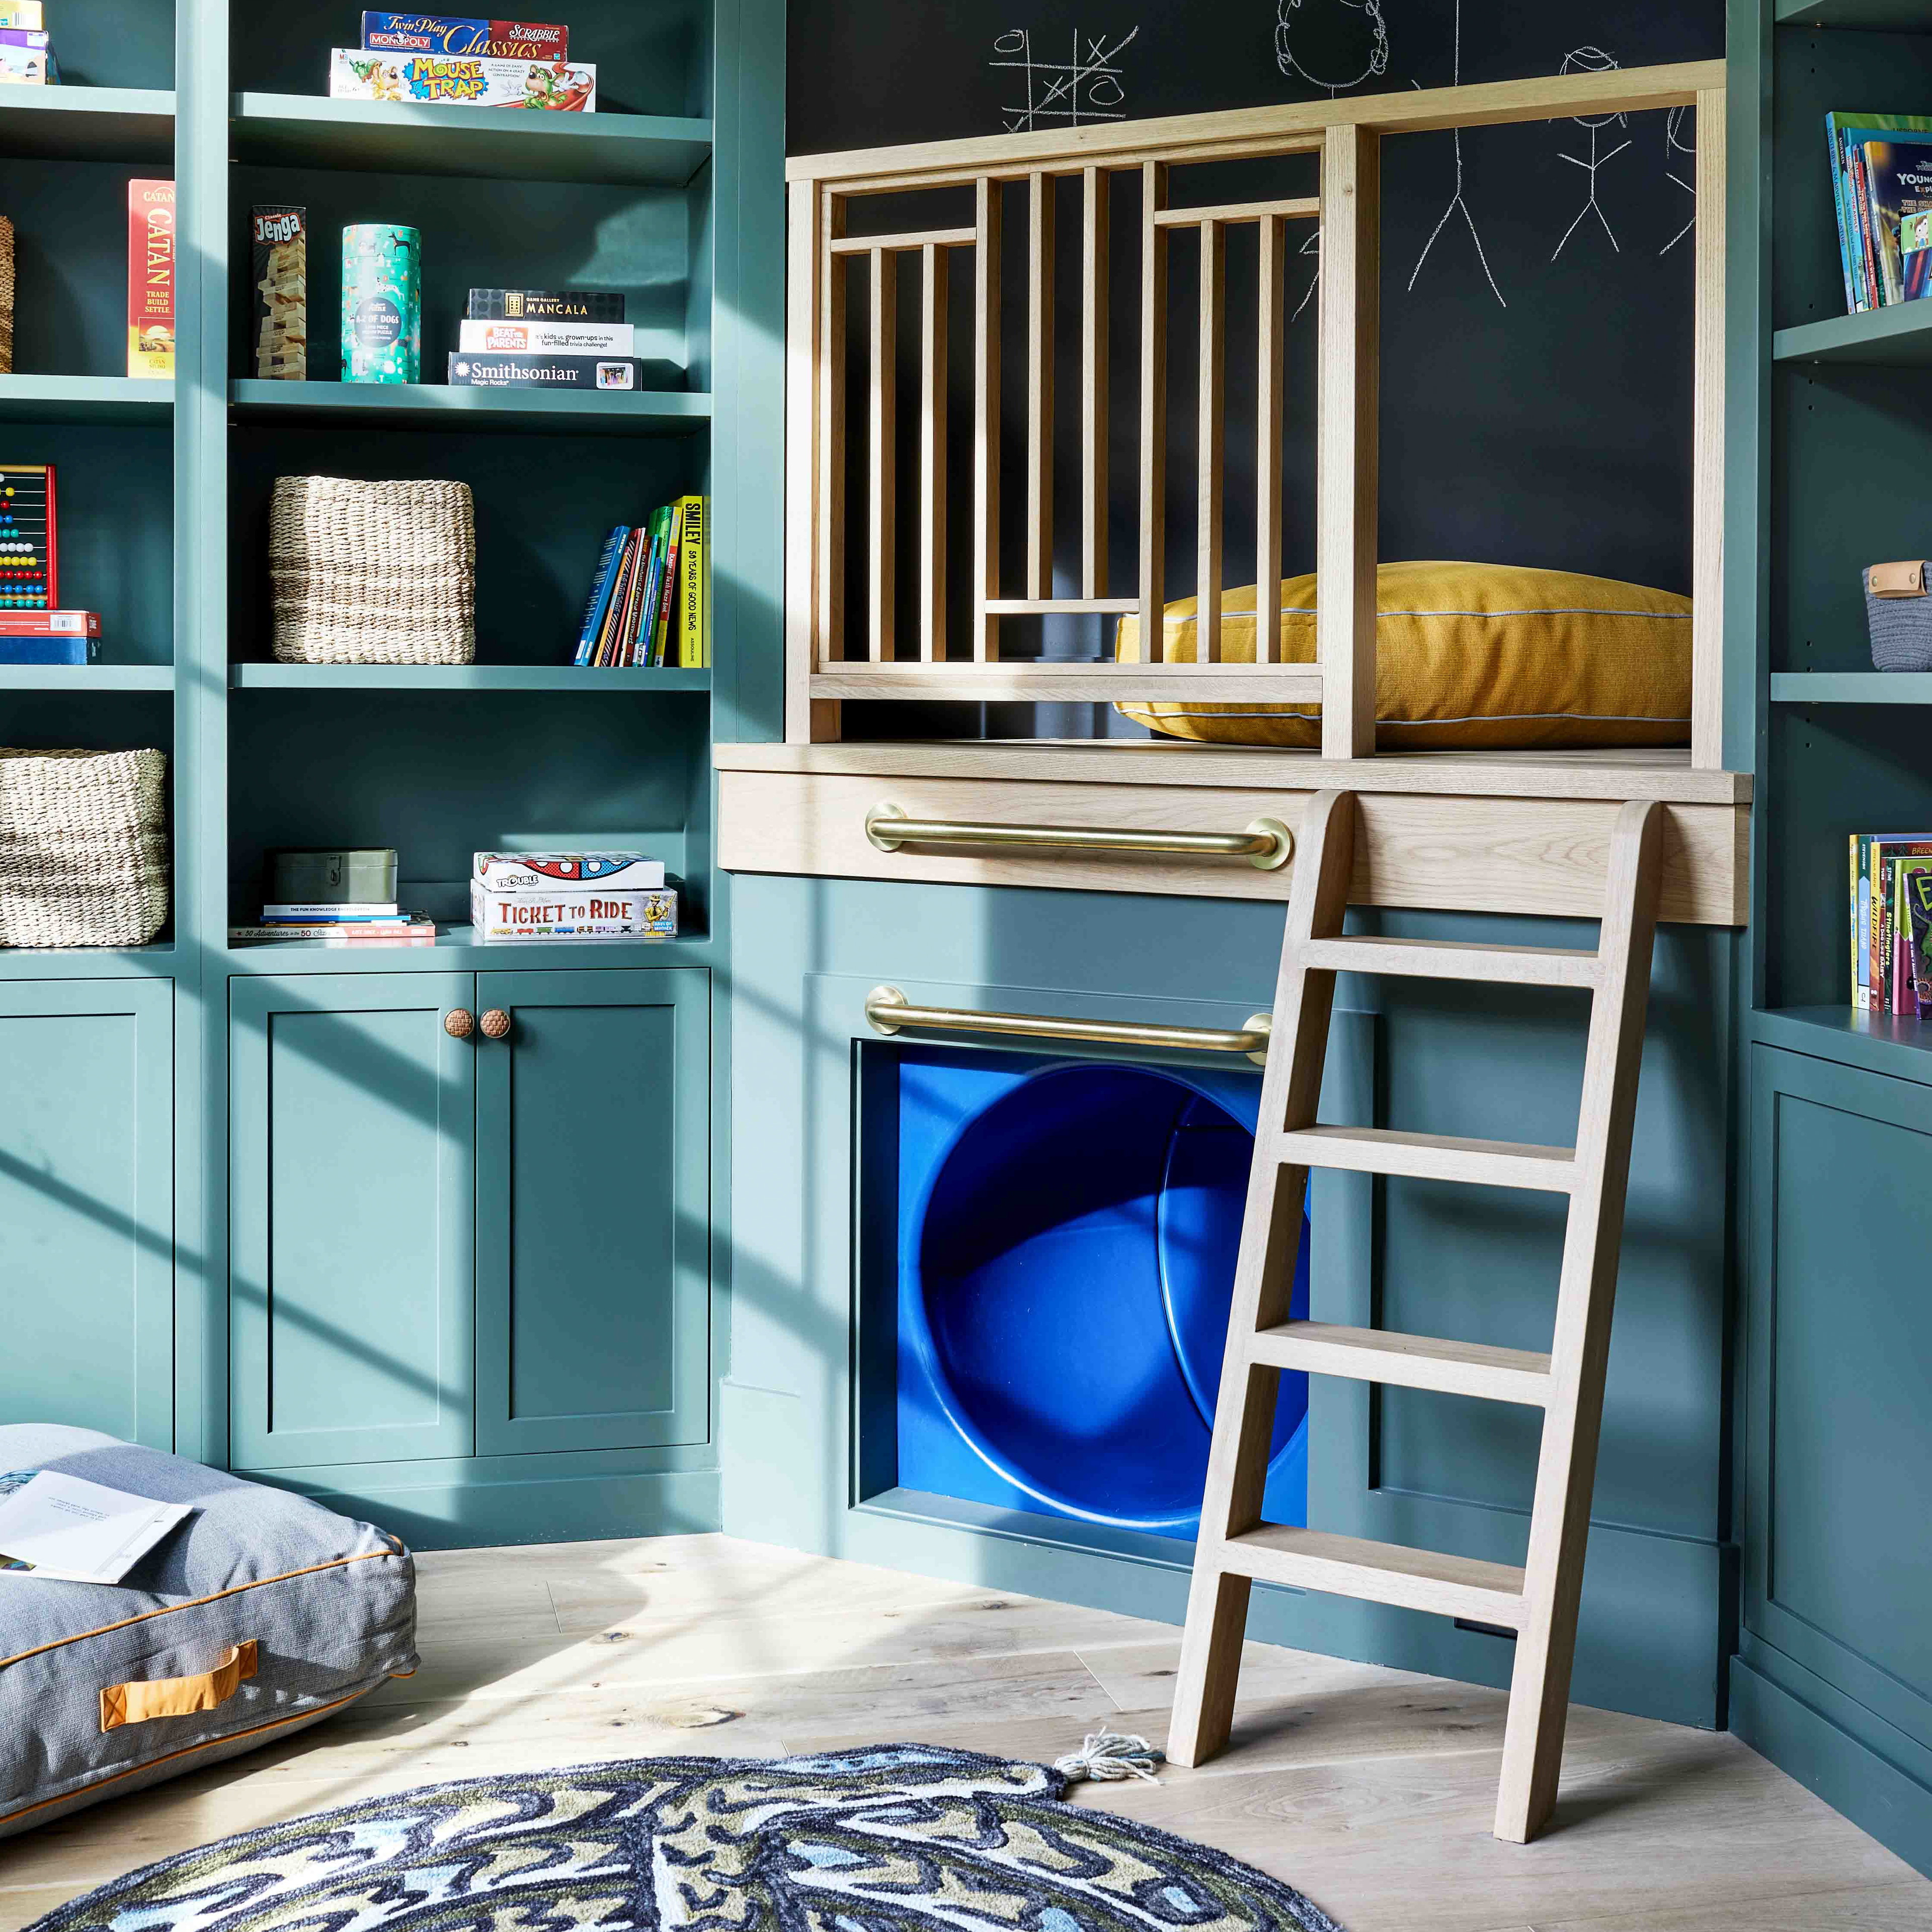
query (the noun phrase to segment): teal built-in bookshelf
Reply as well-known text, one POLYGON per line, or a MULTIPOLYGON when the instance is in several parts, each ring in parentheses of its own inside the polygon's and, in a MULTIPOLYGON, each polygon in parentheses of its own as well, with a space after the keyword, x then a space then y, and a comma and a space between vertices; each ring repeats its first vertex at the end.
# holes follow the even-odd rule
POLYGON ((725 904, 713 857, 712 742, 771 734, 778 689, 782 350, 782 6, 771 0, 572 0, 572 52, 598 67, 599 112, 584 116, 329 100, 328 50, 357 41, 360 8, 345 3, 62 0, 53 24, 66 86, 0 92, 0 208, 17 231, 16 373, 0 378, 0 459, 58 466, 63 599, 103 614, 98 667, 0 668, 0 744, 164 749, 170 755, 173 916, 153 945, 124 951, 0 952, 0 1080, 54 1111, 0 1137, 0 1415, 58 1414, 375 1506, 422 1543, 715 1522, 711 1336, 724 1194, 711 1182, 726 1093, 725 904), (477 662, 466 668, 295 666, 272 662, 264 553, 268 495, 278 474, 464 480, 477 513, 477 662), (338 230, 369 220, 411 224, 424 237, 424 374, 439 375, 470 285, 620 288, 639 328, 647 393, 575 395, 336 382, 338 230), (675 942, 483 948, 462 922, 470 854, 551 842, 643 847, 679 877, 683 926, 675 942), (586 672, 569 667, 574 627, 604 530, 688 490, 712 499, 712 669, 586 672), (253 922, 267 850, 341 843, 398 847, 406 895, 446 922, 434 948, 230 946, 230 922, 253 922), (308 207, 310 377, 300 384, 251 380, 247 214, 268 201, 308 207), (178 363, 172 383, 125 376, 125 182, 172 174, 178 192, 178 363), (514 1016, 506 1042, 453 1040, 446 1015, 495 1005, 514 1016))
POLYGON ((1736 1425, 1742 1618, 1729 1679, 1732 1727, 1922 1869, 1932 1869, 1932 1645, 1924 1607, 1932 1554, 1917 1496, 1932 1478, 1932 1414, 1924 1398, 1932 1320, 1921 1286, 1932 1224, 1924 1180, 1932 1152, 1932 1022, 1857 1014, 1849 1006, 1847 834, 1932 826, 1932 677, 1873 670, 1860 580, 1865 565, 1928 554, 1932 539, 1922 480, 1932 465, 1932 303, 1846 314, 1823 124, 1827 112, 1932 113, 1932 5, 1925 0, 1736 0, 1731 8, 1733 140, 1759 164, 1734 171, 1733 248, 1749 251, 1732 328, 1756 405, 1735 416, 1729 471, 1733 567, 1746 579, 1734 663, 1756 661, 1756 812, 1745 1044, 1744 1255, 1736 1425))

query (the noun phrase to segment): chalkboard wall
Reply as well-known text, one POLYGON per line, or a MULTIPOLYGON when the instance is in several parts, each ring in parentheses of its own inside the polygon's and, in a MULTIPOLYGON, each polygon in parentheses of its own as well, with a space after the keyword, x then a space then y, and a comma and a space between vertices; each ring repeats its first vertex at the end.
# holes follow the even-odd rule
MULTIPOLYGON (((1399 136, 1384 142, 1381 554, 1384 558, 1450 557, 1530 562, 1688 590, 1694 114, 1689 112, 1399 136)), ((1031 0, 1009 10, 915 0, 794 0, 789 14, 788 147, 795 154, 1069 124, 1072 117, 1146 116, 1522 76, 1580 64, 1632 66, 1722 56, 1722 0, 1582 0, 1558 10, 1528 0, 1031 0)), ((1252 581, 1252 230, 1232 237, 1228 254, 1227 583, 1252 581)), ((1169 595, 1192 590, 1192 246, 1173 246, 1169 595)), ((1117 594, 1132 588, 1137 264, 1116 244, 1114 541, 1117 594)), ((1314 302, 1290 326, 1283 568, 1311 568, 1314 302)), ((1076 558, 1077 203, 1070 183, 1059 212, 1062 364, 1057 454, 1060 568, 1076 558)), ((1175 200, 1196 202, 1312 188, 1305 161, 1241 181, 1227 167, 1176 178, 1175 200)), ((955 489, 966 490, 968 314, 955 286, 955 489)), ((1008 368, 1018 368, 1024 208, 1016 201, 1007 220, 1008 368)), ((1008 544, 1016 538, 1024 402, 1010 382, 1006 403, 1008 544)), ((1090 656, 1109 647, 1096 620, 1080 620, 1018 650, 1090 656)), ((1312 284, 1313 254, 1291 265, 1288 304, 1293 312, 1312 284)), ((1137 188, 1120 180, 1114 232, 1131 237, 1137 188)), ((903 316, 902 381, 912 381, 914 316, 903 316)), ((905 226, 904 206, 874 221, 855 214, 854 229, 905 226)), ((871 706, 866 728, 912 724, 871 706)), ((901 447, 902 478, 915 474, 910 443, 901 447)))

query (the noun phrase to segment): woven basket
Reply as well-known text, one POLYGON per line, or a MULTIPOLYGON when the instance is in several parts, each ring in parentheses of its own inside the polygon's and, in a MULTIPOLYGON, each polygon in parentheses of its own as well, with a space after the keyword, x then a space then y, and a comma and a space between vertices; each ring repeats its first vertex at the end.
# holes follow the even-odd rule
POLYGON ((14 228, 10 221, 0 216, 0 374, 13 373, 15 284, 14 228))
POLYGON ((276 478, 270 505, 269 567, 274 612, 273 654, 277 662, 320 664, 467 664, 474 661, 474 528, 471 490, 464 483, 438 481, 373 482, 322 476, 276 478))
POLYGON ((104 753, 80 750, 32 751, 0 748, 0 946, 141 946, 152 939, 167 920, 169 898, 164 812, 166 759, 159 749, 104 753))

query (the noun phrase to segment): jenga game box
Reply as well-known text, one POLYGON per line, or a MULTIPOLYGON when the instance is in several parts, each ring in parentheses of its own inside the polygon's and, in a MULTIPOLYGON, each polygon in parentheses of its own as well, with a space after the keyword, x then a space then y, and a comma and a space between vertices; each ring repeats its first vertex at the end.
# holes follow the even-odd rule
POLYGON ((254 374, 257 379, 305 380, 307 350, 306 245, 308 225, 304 207, 287 205, 255 206, 250 212, 254 374))
POLYGON ((132 179, 128 183, 128 374, 130 377, 172 379, 175 374, 176 279, 176 188, 173 181, 132 179))

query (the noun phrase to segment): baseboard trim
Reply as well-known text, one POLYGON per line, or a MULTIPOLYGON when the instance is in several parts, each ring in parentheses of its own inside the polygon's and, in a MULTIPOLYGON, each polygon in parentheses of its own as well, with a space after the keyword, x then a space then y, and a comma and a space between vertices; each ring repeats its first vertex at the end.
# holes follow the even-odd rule
POLYGON ((712 1471, 546 1477, 523 1480, 377 1480, 345 1487, 307 1481, 291 1472, 250 1477, 307 1494, 328 1507, 390 1531, 417 1551, 533 1543, 582 1541, 717 1531, 722 1519, 721 1478, 712 1471))
POLYGON ((1730 1727, 1744 1742, 1922 1873, 1932 1877, 1932 1790, 1828 1718, 1765 1670, 1738 1656, 1730 1660, 1730 1727))

